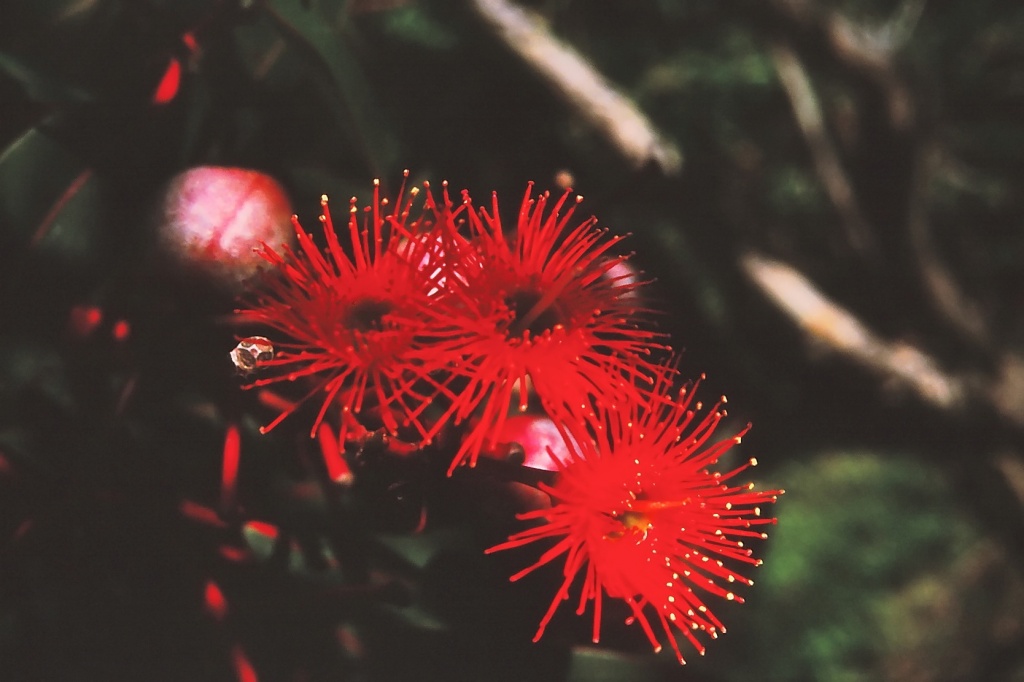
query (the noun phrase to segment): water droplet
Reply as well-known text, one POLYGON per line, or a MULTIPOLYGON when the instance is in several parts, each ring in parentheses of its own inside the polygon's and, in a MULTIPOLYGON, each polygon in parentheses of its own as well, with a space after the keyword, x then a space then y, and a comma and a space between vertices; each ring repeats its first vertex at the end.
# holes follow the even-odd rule
POLYGON ((244 374, 250 374, 256 371, 262 363, 270 362, 274 357, 275 349, 270 340, 261 336, 252 336, 241 340, 229 354, 230 359, 238 371, 244 374))

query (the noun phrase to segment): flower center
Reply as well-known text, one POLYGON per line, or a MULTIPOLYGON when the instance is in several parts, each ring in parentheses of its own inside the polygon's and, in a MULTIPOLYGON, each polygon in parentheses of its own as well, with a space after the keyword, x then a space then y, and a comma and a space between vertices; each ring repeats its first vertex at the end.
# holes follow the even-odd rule
POLYGON ((630 532, 646 534, 652 523, 649 517, 645 513, 631 510, 620 515, 618 519, 625 529, 630 532))
POLYGON ((654 523, 652 517, 663 511, 683 508, 691 504, 692 500, 688 498, 676 500, 650 500, 642 493, 631 493, 632 499, 625 511, 612 512, 611 517, 621 525, 621 529, 617 529, 607 534, 605 539, 619 539, 629 536, 633 537, 639 536, 638 541, 645 540, 654 523))
POLYGON ((540 335, 552 329, 563 322, 563 317, 555 305, 552 296, 529 290, 522 290, 514 293, 506 298, 505 303, 514 315, 508 330, 510 335, 514 337, 522 336, 525 331, 532 336, 540 335))
POLYGON ((342 322, 349 329, 362 332, 379 331, 383 330, 383 317, 392 311, 392 307, 390 303, 381 300, 367 299, 362 300, 351 306, 344 316, 342 322))
POLYGON ((646 512, 630 508, 625 511, 612 513, 610 517, 621 525, 605 535, 605 539, 619 540, 629 536, 639 542, 645 540, 648 532, 653 525, 650 517, 646 512))

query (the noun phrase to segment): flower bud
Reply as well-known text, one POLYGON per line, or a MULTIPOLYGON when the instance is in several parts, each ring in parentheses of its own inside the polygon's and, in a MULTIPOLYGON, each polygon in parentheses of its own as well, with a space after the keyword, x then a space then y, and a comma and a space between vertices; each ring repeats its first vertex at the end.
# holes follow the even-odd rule
POLYGON ((291 224, 292 206, 282 187, 270 176, 257 171, 238 168, 206 166, 189 169, 171 180, 165 193, 159 221, 158 238, 163 254, 177 269, 235 293, 267 264, 256 250, 263 242, 276 249, 294 242, 294 232, 291 224))
POLYGON ((553 421, 546 416, 523 414, 510 416, 505 420, 498 438, 499 447, 492 451, 485 450, 480 454, 498 458, 512 455, 512 444, 516 444, 522 448, 523 461, 522 465, 531 468, 552 471, 560 470, 559 462, 568 463, 570 454, 563 435, 553 421))

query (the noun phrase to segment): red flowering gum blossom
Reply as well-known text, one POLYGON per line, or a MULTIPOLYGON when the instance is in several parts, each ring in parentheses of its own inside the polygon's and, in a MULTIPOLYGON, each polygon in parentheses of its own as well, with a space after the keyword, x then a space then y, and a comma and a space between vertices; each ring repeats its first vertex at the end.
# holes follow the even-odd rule
MULTIPOLYGON (((724 412, 719 405, 699 419, 700 403, 693 405, 693 392, 683 391, 678 401, 607 412, 594 426, 596 439, 580 442, 553 486, 540 485, 552 497, 553 507, 525 513, 518 518, 539 523, 488 550, 488 554, 541 541, 555 541, 534 564, 512 576, 514 582, 543 565, 564 557, 563 580, 541 622, 534 641, 538 640, 580 573, 584 577, 576 614, 583 614, 589 602, 593 602, 593 642, 599 641, 603 597, 625 600, 634 615, 626 623, 638 622, 656 651, 662 650, 656 630, 662 630, 681 664, 685 662, 673 632, 678 630, 703 655, 705 649, 696 634, 702 632, 714 639, 726 628, 705 604, 707 595, 743 602, 733 589, 736 584, 753 585, 738 569, 761 564, 744 542, 767 537, 757 528, 776 521, 762 516, 761 505, 774 502, 783 491, 753 491, 753 484, 735 485, 729 481, 756 461, 752 459, 728 473, 711 472, 711 467, 746 433, 708 445, 724 412)), ((662 378, 655 388, 666 389, 669 379, 662 378)))
POLYGON ((321 250, 293 216, 293 222, 299 245, 296 251, 286 247, 281 253, 264 244, 260 253, 273 267, 243 308, 236 311, 244 321, 261 324, 279 332, 286 340, 273 339, 276 354, 258 368, 270 374, 253 382, 250 387, 309 378, 313 386, 304 399, 287 408, 262 431, 269 431, 307 399, 321 393, 323 404, 311 428, 312 436, 333 404, 341 411, 340 443, 350 428, 357 426, 356 415, 369 403, 393 435, 401 425, 412 425, 425 437, 426 428, 417 416, 430 398, 444 386, 431 374, 451 362, 447 290, 437 281, 442 273, 419 264, 435 258, 428 251, 437 247, 433 239, 414 238, 406 224, 416 189, 403 207, 401 192, 390 213, 384 214, 390 203, 380 197, 379 182, 375 182, 373 203, 362 222, 355 198, 351 199, 347 224, 339 236, 329 210, 326 196, 322 200, 322 222, 327 249, 321 250))
POLYGON ((453 207, 446 187, 439 207, 428 194, 427 207, 436 213, 436 223, 447 233, 446 254, 458 249, 456 270, 445 281, 460 285, 468 294, 458 324, 466 325, 462 360, 453 371, 464 383, 449 413, 457 424, 471 418, 474 424, 463 440, 448 473, 464 462, 474 466, 482 450, 494 448, 511 410, 527 411, 531 396, 535 396, 546 414, 558 425, 577 424, 594 400, 607 405, 641 401, 657 370, 650 360, 652 350, 668 348, 660 343, 663 334, 640 327, 639 320, 646 313, 633 294, 642 283, 636 279, 608 275, 627 256, 611 256, 609 252, 623 237, 608 238, 593 216, 569 228, 580 199, 567 191, 557 200, 547 193, 534 196, 531 182, 522 201, 514 234, 504 232, 495 193, 490 209, 476 209, 465 191, 461 206, 453 207), (459 239, 459 229, 468 228, 468 237, 459 239))

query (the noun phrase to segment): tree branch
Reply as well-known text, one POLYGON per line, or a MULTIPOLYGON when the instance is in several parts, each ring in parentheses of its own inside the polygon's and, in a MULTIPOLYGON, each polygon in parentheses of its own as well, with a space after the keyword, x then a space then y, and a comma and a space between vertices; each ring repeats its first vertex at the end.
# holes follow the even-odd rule
POLYGON ((507 0, 472 0, 471 4, 494 34, 550 85, 577 113, 590 122, 626 159, 633 168, 638 169, 654 162, 666 176, 678 173, 682 166, 682 152, 666 139, 632 101, 620 92, 579 53, 553 36, 540 21, 507 0))
MULTIPOLYGON (((802 0, 772 0, 770 6, 792 23, 821 37, 833 55, 844 64, 872 80, 885 95, 890 123, 896 130, 908 130, 914 125, 916 116, 912 100, 907 89, 898 76, 893 65, 892 52, 898 42, 891 39, 880 39, 863 27, 853 22, 837 11, 822 10, 818 4, 802 0)), ((905 34, 916 21, 914 17, 917 0, 907 0, 911 5, 900 8, 885 34, 892 34, 894 29, 905 34)))
POLYGON ((741 257, 741 267, 751 280, 766 294, 802 329, 813 339, 882 376, 910 389, 928 403, 942 410, 951 410, 964 406, 968 391, 964 382, 941 371, 936 361, 918 348, 904 342, 890 342, 881 338, 850 312, 819 292, 807 278, 786 264, 752 253, 741 257))
POLYGON ((791 103, 797 123, 809 147, 816 171, 827 194, 840 216, 845 229, 848 242, 856 251, 863 253, 876 250, 877 245, 857 203, 854 190, 826 128, 822 111, 807 73, 795 52, 785 44, 777 43, 771 46, 771 55, 781 83, 791 103))
POLYGON ((936 153, 926 148, 918 151, 910 192, 907 222, 909 241, 913 251, 913 267, 917 270, 925 290, 938 313, 961 334, 978 346, 987 347, 991 340, 987 324, 979 308, 964 292, 951 272, 942 261, 932 239, 928 215, 928 188, 936 160, 936 153))

